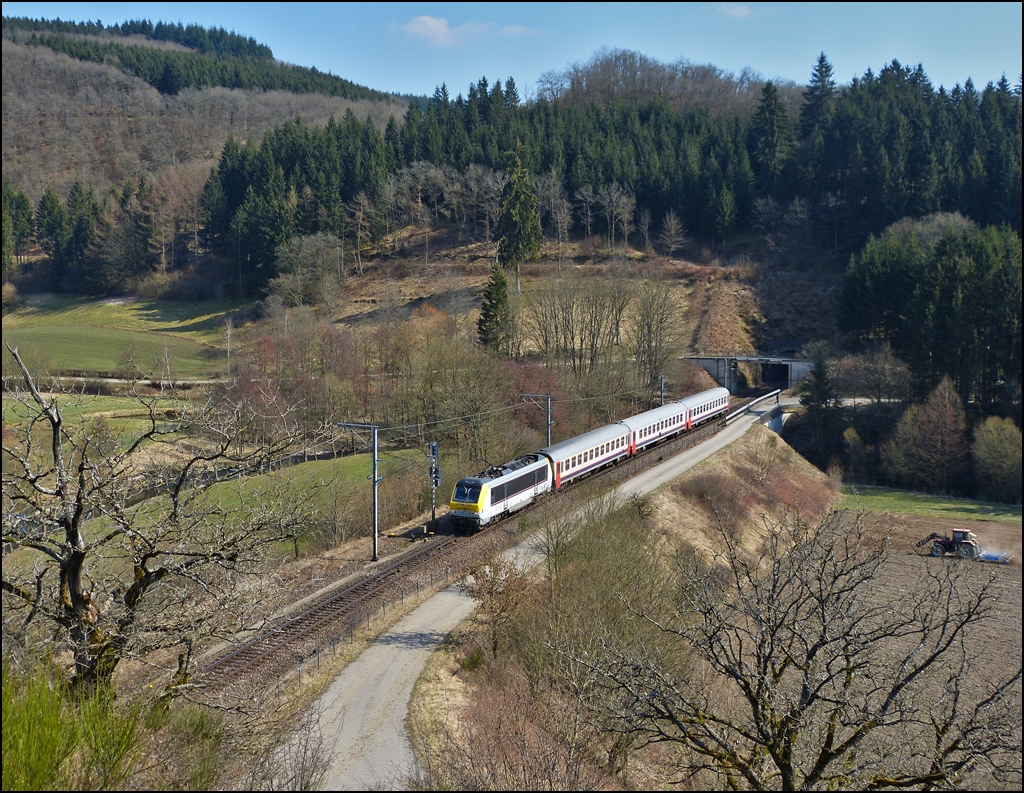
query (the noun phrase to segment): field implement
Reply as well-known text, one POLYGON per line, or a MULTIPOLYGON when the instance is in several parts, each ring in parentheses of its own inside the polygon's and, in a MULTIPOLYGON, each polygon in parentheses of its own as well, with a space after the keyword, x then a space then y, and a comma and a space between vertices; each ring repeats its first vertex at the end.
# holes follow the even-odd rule
POLYGON ((1004 552, 987 552, 980 547, 977 535, 966 528, 953 531, 952 538, 934 532, 916 544, 920 548, 931 542, 930 555, 937 557, 953 556, 963 559, 1006 564, 1010 563, 1010 555, 1004 552))

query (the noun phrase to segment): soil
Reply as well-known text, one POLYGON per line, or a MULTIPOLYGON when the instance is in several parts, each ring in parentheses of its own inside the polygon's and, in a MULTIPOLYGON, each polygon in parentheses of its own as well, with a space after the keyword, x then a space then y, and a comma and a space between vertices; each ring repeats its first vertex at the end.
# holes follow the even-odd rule
MULTIPOLYGON (((865 512, 859 517, 870 538, 889 541, 889 556, 878 573, 871 594, 882 602, 897 599, 927 576, 941 572, 950 565, 965 573, 965 588, 990 584, 993 597, 988 615, 969 626, 965 638, 972 657, 967 687, 977 696, 986 684, 1011 677, 1022 665, 1022 524, 979 520, 970 521, 897 513, 865 512), (930 543, 919 549, 916 543, 933 532, 945 535, 963 527, 975 532, 984 551, 1009 553, 1010 564, 998 564, 930 556, 930 543)), ((669 541, 682 542, 709 554, 722 549, 710 516, 696 495, 708 489, 719 497, 744 527, 740 542, 751 552, 759 546, 765 520, 778 519, 783 511, 799 507, 802 516, 812 521, 825 512, 839 494, 829 479, 780 441, 783 453, 776 472, 772 499, 750 483, 752 446, 761 430, 754 429, 746 438, 695 468, 655 496, 662 533, 669 541)), ((966 786, 981 789, 1004 789, 1007 785, 976 770, 966 786)), ((848 510, 851 521, 856 514, 848 510)))

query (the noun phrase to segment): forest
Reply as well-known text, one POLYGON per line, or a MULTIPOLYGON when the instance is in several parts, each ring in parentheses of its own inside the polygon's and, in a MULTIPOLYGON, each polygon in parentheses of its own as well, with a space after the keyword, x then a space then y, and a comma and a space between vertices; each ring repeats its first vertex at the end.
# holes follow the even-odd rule
POLYGON ((197 25, 184 26, 138 20, 105 28, 98 24, 39 20, 3 17, 4 37, 11 36, 32 46, 42 46, 79 60, 112 64, 156 87, 162 94, 175 95, 184 90, 214 87, 291 91, 297 93, 315 93, 352 99, 386 100, 388 94, 370 89, 316 69, 283 64, 274 60, 270 48, 219 28, 208 30, 197 25), (155 42, 170 42, 189 49, 173 49, 116 40, 137 36, 155 42))
POLYGON ((97 36, 124 37, 138 36, 156 42, 171 42, 201 53, 211 53, 224 56, 248 57, 272 60, 273 54, 270 47, 255 40, 220 28, 206 28, 197 24, 170 23, 162 21, 155 23, 147 19, 129 20, 120 24, 105 25, 100 21, 74 22, 57 18, 52 20, 4 16, 2 27, 6 30, 22 30, 32 32, 48 32, 60 34, 76 34, 97 36))
POLYGON ((337 206, 362 194, 386 215, 394 191, 386 186, 407 176, 417 183, 416 199, 427 203, 432 215, 455 221, 482 219, 473 187, 461 191, 452 182, 475 166, 494 172, 508 170, 508 153, 518 145, 525 168, 554 194, 556 202, 572 201, 580 210, 570 215, 568 231, 589 234, 591 197, 612 189, 628 199, 603 219, 607 235, 654 230, 672 210, 688 231, 714 244, 742 230, 758 229, 773 235, 787 216, 804 226, 822 250, 850 254, 895 221, 941 211, 960 213, 981 224, 1021 228, 1020 92, 1004 79, 979 93, 969 80, 950 91, 933 88, 921 67, 911 69, 893 61, 876 76, 870 72, 839 91, 824 54, 816 64, 799 113, 791 112, 774 83, 765 82, 754 112, 717 114, 702 105, 674 109, 664 97, 583 105, 557 99, 522 103, 513 79, 492 84, 483 79, 453 100, 442 85, 424 111, 412 103, 402 124, 391 122, 382 130, 349 117, 316 131, 296 119, 244 148, 228 140, 206 192, 214 244, 225 246, 234 226, 248 231, 250 266, 260 268, 271 259, 274 245, 294 234, 342 231, 337 206), (449 184, 423 183, 423 163, 443 171, 449 184))
MULTIPOLYGON (((294 117, 244 141, 229 134, 210 173, 173 187, 141 176, 99 194, 88 182, 75 181, 64 197, 48 186, 34 203, 23 189, 3 183, 5 279, 36 244, 48 263, 21 267, 19 285, 63 292, 168 294, 167 283, 192 284, 175 295, 269 296, 285 306, 334 301, 347 273, 362 274, 366 260, 430 259, 431 247, 456 238, 496 245, 503 200, 518 161, 536 204, 537 218, 562 271, 563 251, 626 251, 630 246, 670 257, 691 240, 712 251, 731 245, 753 251, 773 268, 824 269, 843 282, 837 326, 851 349, 885 349, 907 368, 905 399, 925 400, 947 375, 971 425, 990 414, 1019 416, 1021 352, 1021 92, 1004 78, 978 91, 969 79, 950 90, 932 85, 922 68, 892 63, 840 87, 823 52, 803 90, 682 62, 665 65, 635 53, 611 51, 542 78, 536 97, 523 100, 513 78, 492 83, 483 78, 453 99, 443 84, 428 102, 410 102, 403 117, 361 119, 351 109, 319 126, 294 117), (172 277, 178 268, 193 273, 187 282, 172 277)), ((507 288, 492 280, 487 290, 480 336, 486 345, 517 361, 530 349, 546 362, 563 355, 566 340, 545 337, 543 317, 583 299, 571 285, 521 303, 516 327, 503 327, 494 310, 507 288)), ((845 442, 833 408, 838 379, 823 374, 808 415, 818 423, 806 452, 823 468, 839 458, 849 470, 881 471, 884 441, 895 431, 896 413, 845 442)), ((600 340, 587 361, 581 341, 562 364, 588 371, 608 354, 600 340)), ((647 386, 656 372, 648 366, 638 379, 647 386)), ((904 478, 894 461, 886 481, 904 478)), ((183 28, 164 40, 185 40, 183 28)))

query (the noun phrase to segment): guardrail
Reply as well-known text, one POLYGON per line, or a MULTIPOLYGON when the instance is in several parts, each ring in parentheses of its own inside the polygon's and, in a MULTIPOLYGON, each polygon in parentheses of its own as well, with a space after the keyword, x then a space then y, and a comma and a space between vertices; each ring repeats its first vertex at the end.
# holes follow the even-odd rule
POLYGON ((734 419, 745 414, 751 409, 762 402, 774 398, 776 405, 780 405, 781 388, 753 400, 726 417, 725 422, 727 424, 734 419))

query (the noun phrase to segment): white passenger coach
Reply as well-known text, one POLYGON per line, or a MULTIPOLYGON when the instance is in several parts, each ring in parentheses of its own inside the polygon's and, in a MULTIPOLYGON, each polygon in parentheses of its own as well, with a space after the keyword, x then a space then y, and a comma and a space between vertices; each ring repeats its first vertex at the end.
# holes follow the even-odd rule
POLYGON ((458 528, 479 528, 499 517, 515 512, 550 490, 559 490, 571 482, 634 455, 640 451, 727 413, 730 407, 730 394, 725 388, 715 388, 566 440, 498 466, 492 466, 476 476, 459 479, 450 501, 450 518, 458 528))

